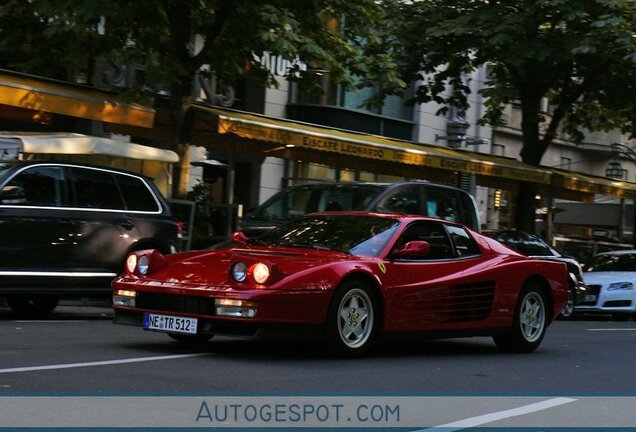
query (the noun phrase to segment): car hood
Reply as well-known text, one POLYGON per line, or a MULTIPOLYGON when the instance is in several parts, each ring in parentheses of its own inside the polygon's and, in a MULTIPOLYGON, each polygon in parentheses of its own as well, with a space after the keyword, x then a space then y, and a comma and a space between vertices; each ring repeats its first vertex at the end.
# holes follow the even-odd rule
POLYGON ((622 271, 606 271, 602 272, 584 272, 584 278, 585 282, 589 285, 605 285, 616 282, 636 282, 636 272, 622 271))
POLYGON ((167 256, 170 265, 148 276, 150 280, 188 284, 223 286, 237 286, 231 278, 230 271, 230 266, 239 261, 243 261, 249 266, 254 263, 261 262, 268 264, 272 270, 272 278, 274 282, 279 281, 291 275, 309 271, 320 271, 339 262, 354 260, 362 260, 363 258, 349 255, 342 252, 290 248, 255 247, 251 246, 221 250, 196 252, 171 255, 167 256))

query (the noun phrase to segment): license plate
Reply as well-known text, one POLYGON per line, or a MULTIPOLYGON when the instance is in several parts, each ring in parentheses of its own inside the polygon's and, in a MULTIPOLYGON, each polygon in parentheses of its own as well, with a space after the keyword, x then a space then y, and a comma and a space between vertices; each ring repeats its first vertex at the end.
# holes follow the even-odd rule
POLYGON ((192 334, 196 334, 197 330, 197 318, 171 316, 146 313, 144 315, 143 328, 147 330, 151 330, 164 332, 168 332, 192 334))
POLYGON ((595 301, 597 300, 597 296, 595 295, 587 294, 589 295, 585 295, 584 301, 595 301))

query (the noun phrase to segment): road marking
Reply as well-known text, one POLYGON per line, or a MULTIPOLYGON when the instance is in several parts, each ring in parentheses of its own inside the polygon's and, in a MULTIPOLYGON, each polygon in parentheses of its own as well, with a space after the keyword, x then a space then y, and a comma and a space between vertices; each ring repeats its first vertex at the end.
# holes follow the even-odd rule
POLYGON ((593 329, 587 329, 587 331, 636 331, 636 328, 595 328, 593 329))
POLYGON ((64 369, 84 367, 111 365, 152 361, 169 360, 183 358, 206 356, 211 355, 208 353, 193 353, 189 354, 159 356, 123 359, 115 360, 88 362, 63 364, 36 366, 23 367, 0 369, 0 373, 9 373, 24 372, 46 370, 64 369))
POLYGON ((578 399, 559 397, 528 405, 517 408, 487 414, 469 418, 455 422, 420 430, 415 432, 429 431, 440 428, 444 428, 444 432, 451 432, 457 430, 479 426, 501 420, 545 410, 551 408, 576 401, 578 399))

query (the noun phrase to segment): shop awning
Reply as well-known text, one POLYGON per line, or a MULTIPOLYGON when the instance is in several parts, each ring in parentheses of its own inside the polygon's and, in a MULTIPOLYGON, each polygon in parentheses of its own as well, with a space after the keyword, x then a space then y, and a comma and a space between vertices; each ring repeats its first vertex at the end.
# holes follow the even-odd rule
POLYGON ((179 161, 178 155, 173 151, 127 142, 104 138, 72 133, 59 133, 55 134, 43 133, 32 133, 0 132, 0 150, 4 149, 5 154, 12 154, 11 150, 14 149, 21 153, 36 154, 88 155, 101 155, 124 158, 174 163, 179 161))
POLYGON ((407 142, 379 136, 327 128, 308 124, 212 108, 196 106, 218 116, 218 134, 234 134, 243 138, 270 142, 282 145, 369 159, 435 168, 481 175, 528 181, 545 184, 550 184, 550 172, 527 165, 513 159, 431 145, 407 142))
POLYGON ((114 95, 95 89, 39 78, 13 74, 7 71, 0 71, 0 105, 4 105, 100 121, 149 128, 153 127, 155 113, 153 109, 137 104, 129 104, 118 101, 114 95))
POLYGON ((564 189, 595 194, 605 195, 635 200, 636 198, 636 183, 627 182, 603 177, 599 177, 570 171, 556 169, 552 169, 552 183, 554 187, 559 187, 564 189))
POLYGON ((490 180, 484 182, 496 188, 499 180, 526 181, 537 183, 543 191, 550 191, 555 195, 586 197, 591 200, 594 194, 600 194, 631 199, 636 199, 636 184, 546 167, 535 167, 515 159, 476 152, 398 140, 385 137, 330 128, 282 119, 235 111, 196 105, 195 109, 209 113, 217 119, 216 132, 220 134, 232 134, 246 139, 272 143, 285 148, 299 148, 338 155, 445 170, 477 175, 490 180))

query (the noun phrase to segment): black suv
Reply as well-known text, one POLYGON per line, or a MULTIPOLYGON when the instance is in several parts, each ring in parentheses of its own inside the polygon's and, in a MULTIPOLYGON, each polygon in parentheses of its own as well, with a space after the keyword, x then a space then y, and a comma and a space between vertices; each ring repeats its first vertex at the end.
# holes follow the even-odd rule
POLYGON ((35 315, 50 312, 62 297, 109 296, 111 280, 123 271, 124 261, 131 250, 155 248, 165 253, 175 252, 178 244, 178 227, 165 200, 152 181, 138 174, 102 167, 50 162, 14 163, 0 164, 0 296, 5 297, 9 306, 17 313, 35 315))
POLYGON ((289 187, 277 193, 244 218, 239 227, 249 237, 265 232, 290 220, 308 213, 327 211, 349 210, 422 215, 436 217, 461 223, 479 231, 480 227, 476 203, 470 194, 458 188, 421 181, 395 183, 371 183, 361 182, 339 183, 311 183, 289 187))

